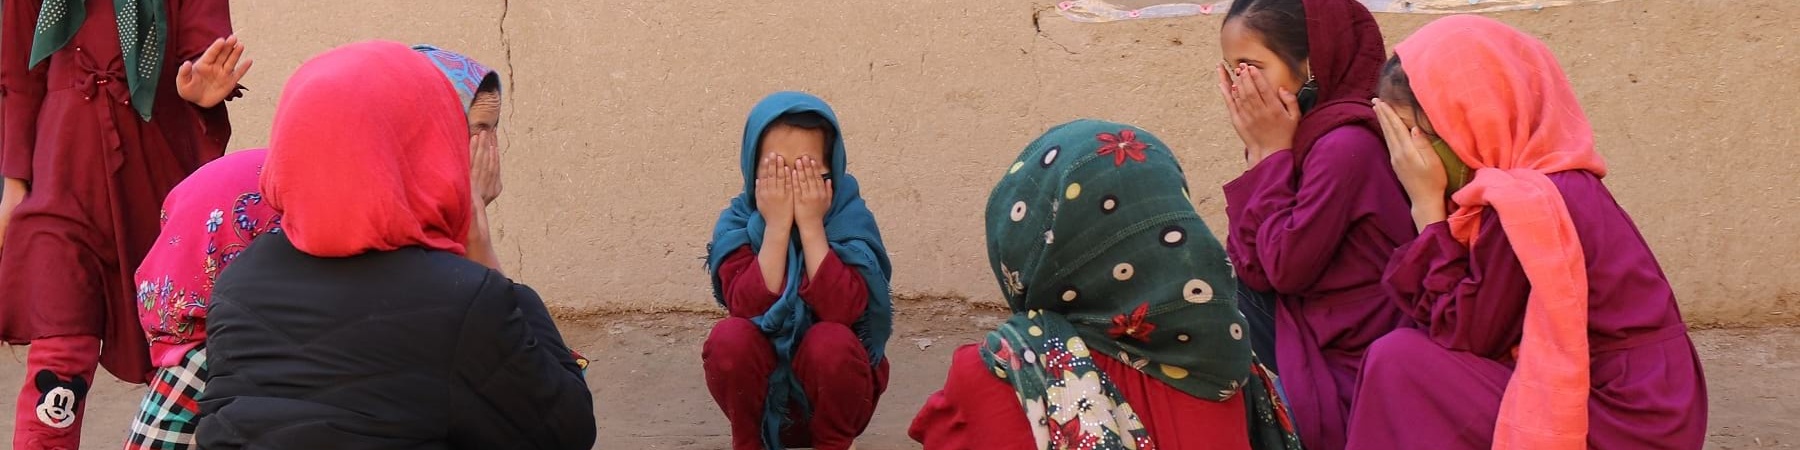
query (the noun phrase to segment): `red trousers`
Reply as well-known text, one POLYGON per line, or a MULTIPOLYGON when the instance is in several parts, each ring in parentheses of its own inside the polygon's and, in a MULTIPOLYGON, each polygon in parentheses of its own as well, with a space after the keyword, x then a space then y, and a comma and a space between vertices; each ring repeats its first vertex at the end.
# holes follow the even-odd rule
POLYGON ((97 336, 63 336, 38 339, 31 341, 27 357, 27 378, 17 398, 12 448, 16 450, 74 450, 79 448, 83 413, 99 360, 101 341, 97 336))
MULTIPOLYGON (((792 362, 792 367, 812 407, 810 421, 796 416, 792 426, 783 433, 783 445, 831 450, 848 448, 868 425, 888 381, 889 367, 886 359, 871 368, 867 351, 849 327, 838 323, 816 323, 806 331, 792 362)), ((729 317, 716 324, 703 347, 702 357, 707 386, 731 425, 733 448, 737 450, 762 449, 761 432, 769 378, 777 363, 773 346, 754 323, 745 318, 729 317)))

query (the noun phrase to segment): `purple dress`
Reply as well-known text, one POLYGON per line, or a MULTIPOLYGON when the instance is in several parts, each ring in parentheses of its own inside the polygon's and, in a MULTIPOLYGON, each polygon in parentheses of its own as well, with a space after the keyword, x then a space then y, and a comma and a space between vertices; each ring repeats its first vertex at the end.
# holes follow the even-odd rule
MULTIPOLYGON (((1400 329, 1378 341, 1369 349, 1350 422, 1350 449, 1489 449, 1502 395, 1513 369, 1513 352, 1521 338, 1525 305, 1531 287, 1493 209, 1484 213, 1473 251, 1453 238, 1446 223, 1429 225, 1418 239, 1396 251, 1385 281, 1418 329, 1400 329)), ((1701 449, 1705 441, 1707 408, 1703 373, 1666 277, 1637 228, 1598 178, 1584 170, 1549 174, 1567 204, 1587 262, 1592 389, 1589 400, 1589 447, 1596 449, 1701 449)))
POLYGON ((1276 293, 1276 358, 1297 430, 1309 450, 1336 450, 1344 447, 1346 419, 1366 346, 1395 328, 1404 319, 1381 285, 1381 275, 1396 247, 1415 238, 1408 202, 1391 168, 1383 139, 1364 127, 1343 126, 1322 135, 1296 174, 1292 152, 1278 151, 1224 187, 1231 230, 1226 248, 1242 284, 1253 290, 1276 293))

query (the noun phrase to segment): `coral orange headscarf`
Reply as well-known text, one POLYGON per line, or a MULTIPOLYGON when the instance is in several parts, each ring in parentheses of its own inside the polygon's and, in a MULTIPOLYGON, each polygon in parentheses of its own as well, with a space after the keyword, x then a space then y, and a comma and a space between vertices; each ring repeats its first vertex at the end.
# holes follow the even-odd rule
POLYGON ((402 44, 390 42, 363 42, 335 48, 304 63, 287 83, 276 111, 269 154, 261 182, 266 199, 284 214, 284 232, 299 250, 317 257, 342 257, 414 246, 463 254, 472 215, 467 119, 455 89, 427 57, 402 44))
POLYGON ((1459 208, 1448 221, 1456 238, 1472 246, 1482 209, 1494 207, 1531 284, 1516 371, 1505 391, 1495 431, 1494 449, 1586 449, 1587 406, 1590 384, 1587 330, 1588 288, 1584 254, 1562 196, 1546 174, 1581 169, 1603 177, 1605 162, 1594 150, 1591 127, 1557 61, 1544 43, 1496 21, 1474 16, 1452 16, 1428 24, 1395 48, 1421 105, 1436 131, 1477 174, 1472 182, 1452 196, 1459 208))

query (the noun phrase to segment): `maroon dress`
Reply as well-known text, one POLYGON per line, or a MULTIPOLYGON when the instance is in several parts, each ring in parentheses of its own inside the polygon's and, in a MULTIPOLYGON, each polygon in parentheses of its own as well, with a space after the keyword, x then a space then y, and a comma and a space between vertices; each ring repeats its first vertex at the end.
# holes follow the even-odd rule
POLYGON ((0 174, 29 181, 30 192, 16 209, 6 231, 4 253, 0 255, 0 340, 16 344, 58 336, 97 336, 105 341, 99 363, 121 380, 143 383, 153 368, 147 357, 145 336, 136 319, 132 275, 158 233, 160 204, 170 189, 199 166, 223 154, 230 131, 224 104, 206 110, 179 97, 173 81, 182 63, 197 58, 216 39, 232 35, 228 2, 215 0, 167 0, 169 35, 151 121, 142 121, 130 105, 112 0, 86 0, 87 18, 70 42, 34 68, 27 67, 40 1, 8 0, 0 17, 0 96, 0 174))
MULTIPOLYGON (((870 423, 879 399, 888 383, 889 365, 887 358, 871 368, 868 352, 850 327, 864 314, 870 294, 862 275, 841 261, 835 253, 828 253, 813 277, 804 281, 798 292, 818 321, 805 334, 791 364, 812 407, 810 420, 797 420, 783 433, 783 445, 831 450, 848 448, 870 423)), ((774 347, 751 319, 768 311, 781 295, 770 291, 765 284, 757 255, 747 245, 725 258, 719 270, 729 316, 716 324, 701 350, 707 387, 731 424, 732 449, 751 450, 763 448, 761 429, 770 376, 778 362, 774 347)))
POLYGON ((1253 290, 1276 293, 1276 357, 1296 428, 1308 449, 1334 450, 1343 448, 1346 419, 1363 354, 1367 346, 1404 320, 1379 283, 1394 248, 1415 236, 1407 199, 1391 168, 1383 139, 1370 130, 1359 126, 1341 126, 1326 133, 1316 142, 1297 175, 1292 151, 1278 151, 1224 187, 1231 230, 1226 248, 1242 284, 1253 290))
MULTIPOLYGON (((1374 343, 1368 351, 1350 420, 1350 449, 1489 449, 1502 395, 1513 371, 1515 348, 1519 345, 1530 284, 1493 208, 1486 209, 1472 250, 1456 240, 1445 223, 1431 224, 1418 239, 1398 249, 1384 281, 1418 329, 1400 329, 1374 343)), ((1588 444, 1593 449, 1702 449, 1706 435, 1707 399, 1702 370, 1664 273, 1636 226, 1597 177, 1582 170, 1547 175, 1562 194, 1583 249, 1589 281, 1588 335, 1591 353, 1588 444)))

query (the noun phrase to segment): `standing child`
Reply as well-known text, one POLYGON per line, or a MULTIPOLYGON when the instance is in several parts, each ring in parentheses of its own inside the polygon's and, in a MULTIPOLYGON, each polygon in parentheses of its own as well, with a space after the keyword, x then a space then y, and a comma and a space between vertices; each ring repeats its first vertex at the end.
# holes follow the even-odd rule
POLYGON ((1399 249, 1386 271, 1386 283, 1398 303, 1420 327, 1395 331, 1370 346, 1350 423, 1351 449, 1700 449, 1706 437, 1707 401, 1703 374, 1668 281, 1642 235, 1602 182, 1607 168, 1594 147, 1593 133, 1559 64, 1544 44, 1499 22, 1475 16, 1456 16, 1432 22, 1396 47, 1397 56, 1388 63, 1376 109, 1381 114, 1396 173, 1405 184, 1421 236, 1399 249), (1469 168, 1475 176, 1464 185, 1469 168))
POLYGON ((702 355, 708 388, 731 424, 733 449, 744 450, 791 446, 830 449, 848 449, 871 421, 878 398, 886 387, 889 368, 883 354, 893 323, 888 280, 892 270, 873 215, 862 200, 856 179, 847 172, 845 147, 835 115, 824 101, 802 92, 780 92, 766 97, 753 110, 746 124, 740 160, 746 187, 722 214, 709 247, 708 266, 716 296, 730 315, 716 325, 705 343, 702 355))
POLYGON ((237 83, 250 66, 231 31, 228 2, 211 0, 149 0, 126 2, 99 0, 5 0, 0 16, 0 84, 4 122, 0 127, 0 172, 6 180, 0 210, 5 253, 0 259, 0 341, 30 345, 25 386, 19 391, 13 443, 16 449, 78 448, 86 388, 93 385, 97 364, 126 382, 143 383, 152 370, 133 298, 132 274, 157 235, 158 210, 164 196, 188 173, 222 154, 231 130, 222 101, 236 95, 237 83))
POLYGON ((1256 296, 1241 299, 1255 331, 1273 319, 1273 333, 1255 332, 1255 339, 1274 338, 1276 366, 1303 441, 1311 450, 1342 450, 1346 420, 1362 355, 1368 345, 1401 323, 1402 315, 1381 289, 1380 276, 1394 248, 1414 237, 1403 191, 1389 168, 1376 118, 1368 108, 1385 54, 1380 29, 1370 12, 1356 0, 1241 0, 1233 3, 1220 34, 1227 67, 1220 67, 1221 90, 1239 137, 1243 140, 1249 169, 1224 187, 1229 221, 1228 251, 1244 289, 1273 294, 1273 305, 1258 305, 1256 296))

